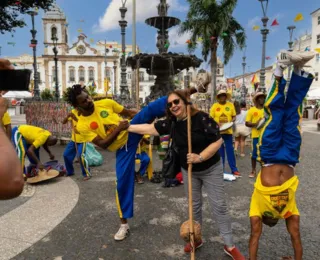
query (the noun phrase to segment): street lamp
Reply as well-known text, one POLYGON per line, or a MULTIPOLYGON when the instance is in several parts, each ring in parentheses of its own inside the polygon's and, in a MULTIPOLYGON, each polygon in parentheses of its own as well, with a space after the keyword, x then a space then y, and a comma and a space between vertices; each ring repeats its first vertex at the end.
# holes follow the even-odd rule
POLYGON ((37 30, 35 30, 35 16, 38 14, 37 11, 31 10, 26 13, 31 16, 32 24, 32 28, 30 31, 32 35, 31 43, 30 47, 34 48, 33 49, 33 59, 34 77, 34 99, 36 100, 40 100, 40 95, 38 81, 37 61, 36 53, 36 49, 37 43, 36 36, 37 30))
POLYGON ((246 47, 245 46, 244 54, 242 58, 243 62, 242 61, 243 73, 243 79, 241 91, 241 96, 243 101, 247 100, 246 99, 247 90, 245 84, 245 74, 246 58, 246 54, 245 56, 246 51, 246 47))
POLYGON ((123 5, 119 8, 121 15, 121 19, 119 22, 119 24, 121 28, 122 41, 121 64, 121 74, 120 93, 120 97, 122 101, 123 105, 126 101, 129 101, 129 92, 126 77, 127 77, 126 68, 125 52, 126 48, 125 43, 125 30, 127 26, 127 22, 125 19, 125 15, 127 11, 127 9, 125 5, 127 1, 128 0, 121 0, 122 4, 123 5))
POLYGON ((55 68, 55 96, 57 103, 59 100, 59 91, 58 74, 58 62, 57 53, 58 55, 57 45, 58 39, 56 34, 55 33, 51 39, 53 43, 54 47, 53 50, 54 54, 55 68))
POLYGON ((263 24, 263 29, 261 29, 262 39, 263 46, 262 47, 262 59, 260 75, 260 84, 259 91, 263 92, 264 93, 266 92, 265 83, 265 64, 266 50, 266 46, 267 36, 269 32, 269 31, 267 28, 267 24, 269 19, 267 16, 268 0, 257 0, 261 2, 262 12, 263 10, 263 16, 261 20, 263 24))
MULTIPOLYGON (((292 39, 293 35, 293 32, 295 28, 296 30, 296 26, 288 26, 287 28, 289 32, 289 41, 288 43, 289 47, 289 51, 293 51, 292 47, 293 43, 292 39)), ((289 86, 291 74, 291 66, 289 66, 288 69, 288 73, 287 82, 288 86, 289 86)))

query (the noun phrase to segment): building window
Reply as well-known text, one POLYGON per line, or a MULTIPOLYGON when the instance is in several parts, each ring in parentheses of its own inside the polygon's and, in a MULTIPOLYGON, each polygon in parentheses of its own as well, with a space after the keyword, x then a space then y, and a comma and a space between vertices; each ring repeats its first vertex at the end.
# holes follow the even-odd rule
POLYGON ((318 35, 317 36, 317 44, 320 44, 320 34, 318 35))
POLYGON ((154 75, 149 75, 148 80, 150 81, 154 81, 155 77, 154 79, 154 75))
POLYGON ((42 84, 41 77, 41 76, 40 72, 37 72, 37 80, 39 84, 42 84))
POLYGON ((131 80, 132 77, 131 72, 128 72, 127 75, 127 79, 130 80, 131 80))
POLYGON ((318 16, 318 25, 320 25, 320 16, 318 16))
POLYGON ((52 82, 56 82, 56 76, 55 71, 55 67, 52 67, 52 82))
POLYGON ((75 82, 75 68, 73 67, 69 67, 69 82, 75 82))
POLYGON ((89 67, 89 81, 94 81, 94 76, 95 72, 93 67, 89 67))
POLYGON ((320 54, 316 54, 316 63, 319 63, 320 59, 320 54))
POLYGON ((317 72, 315 72, 315 81, 319 81, 318 80, 319 73, 317 72))
POLYGON ((106 67, 105 70, 105 76, 110 82, 111 78, 111 68, 110 67, 106 67))
POLYGON ((81 66, 80 66, 78 71, 79 77, 79 82, 84 81, 85 81, 85 68, 81 66))
POLYGON ((191 81, 193 78, 193 73, 192 72, 188 72, 189 80, 191 81))
POLYGON ((178 79, 179 81, 183 81, 183 73, 181 71, 178 75, 178 79))
POLYGON ((139 72, 139 81, 144 81, 144 72, 139 72))
POLYGON ((220 75, 220 69, 217 69, 217 75, 220 75))
POLYGON ((51 39, 58 37, 57 36, 57 28, 56 27, 52 27, 51 30, 51 39))
POLYGON ((143 90, 143 85, 140 85, 139 87, 139 91, 142 92, 143 90))

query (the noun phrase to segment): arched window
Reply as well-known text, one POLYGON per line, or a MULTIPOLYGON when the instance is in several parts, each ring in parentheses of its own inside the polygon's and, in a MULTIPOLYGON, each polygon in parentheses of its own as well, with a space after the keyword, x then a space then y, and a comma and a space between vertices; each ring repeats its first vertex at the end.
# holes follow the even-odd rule
POLYGON ((89 67, 89 81, 94 81, 94 73, 95 75, 94 67, 89 67))
POLYGON ((56 27, 52 27, 51 30, 51 39, 56 38, 57 38, 57 28, 56 27))
POLYGON ((83 81, 84 83, 85 79, 85 68, 82 66, 80 66, 78 70, 79 80, 79 82, 83 81))
POLYGON ((75 82, 75 68, 71 66, 70 68, 69 66, 69 81, 71 82, 75 82))
POLYGON ((220 75, 220 69, 217 69, 217 75, 220 75))
POLYGON ((111 78, 111 68, 110 67, 106 67, 105 70, 105 76, 110 82, 111 78))
POLYGON ((144 81, 144 72, 139 72, 139 81, 142 81, 140 82, 144 81))

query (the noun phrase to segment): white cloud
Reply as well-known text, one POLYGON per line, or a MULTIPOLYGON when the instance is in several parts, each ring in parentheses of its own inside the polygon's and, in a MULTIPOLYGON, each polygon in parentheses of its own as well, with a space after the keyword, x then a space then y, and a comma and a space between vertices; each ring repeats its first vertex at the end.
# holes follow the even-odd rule
POLYGON ((256 17, 253 18, 249 20, 247 26, 252 29, 254 25, 255 26, 258 25, 260 26, 261 21, 261 17, 256 16, 256 17))
MULTIPOLYGON (((94 30, 97 32, 103 32, 111 30, 118 29, 120 25, 117 23, 121 20, 119 8, 121 7, 122 3, 118 0, 112 0, 106 10, 103 16, 99 18, 98 24, 94 25, 94 30)), ((146 18, 158 15, 157 14, 157 5, 159 4, 159 0, 137 0, 136 3, 136 19, 137 23, 140 22, 144 22, 146 18)), ((167 2, 170 6, 169 11, 169 16, 171 11, 186 11, 186 7, 179 4, 179 0, 167 0, 167 2)), ((125 18, 128 22, 128 26, 130 26, 132 22, 132 1, 127 1, 126 6, 128 10, 125 18)))
POLYGON ((170 49, 180 48, 184 46, 186 49, 187 47, 186 41, 189 39, 190 39, 191 33, 187 33, 180 35, 178 34, 179 28, 179 26, 175 27, 168 31, 170 32, 169 33, 170 49))

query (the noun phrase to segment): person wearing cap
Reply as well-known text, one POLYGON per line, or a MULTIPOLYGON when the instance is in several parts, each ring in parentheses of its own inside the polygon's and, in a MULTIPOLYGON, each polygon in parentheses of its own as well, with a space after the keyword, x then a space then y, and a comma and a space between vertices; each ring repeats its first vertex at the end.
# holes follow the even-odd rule
POLYGON ((259 240, 263 229, 262 224, 272 227, 276 225, 280 219, 285 219, 287 231, 290 235, 295 257, 287 256, 281 259, 303 260, 303 251, 300 233, 300 218, 295 196, 299 182, 298 178, 295 174, 295 166, 299 161, 302 138, 300 124, 302 117, 301 113, 303 101, 311 85, 314 78, 312 75, 302 70, 303 66, 315 56, 313 52, 282 51, 278 56, 278 62, 274 74, 273 81, 268 94, 264 105, 265 113, 265 123, 261 130, 257 148, 258 152, 258 160, 262 166, 261 170, 257 177, 252 195, 249 214, 250 218, 251 227, 249 247, 249 260, 258 260, 258 254, 259 240), (290 66, 293 65, 293 71, 287 93, 284 91, 287 83, 283 76, 283 72, 286 66, 290 66))
POLYGON ((43 147, 49 155, 49 157, 52 161, 54 159, 54 155, 50 152, 49 146, 54 146, 57 142, 57 138, 48 131, 39 127, 34 126, 30 125, 21 125, 12 129, 12 141, 15 147, 19 157, 24 175, 26 178, 25 163, 26 154, 31 164, 36 164, 38 169, 43 170, 44 166, 40 160, 40 147, 43 147))
POLYGON ((258 126, 264 116, 264 110, 263 108, 265 100, 266 95, 262 92, 257 92, 253 98, 254 106, 250 108, 247 114, 246 119, 245 126, 252 128, 251 135, 252 140, 251 145, 251 160, 252 170, 249 176, 250 178, 254 178, 256 175, 256 171, 257 149, 257 145, 259 140, 260 132, 259 127, 258 126))
MULTIPOLYGON (((210 116, 221 126, 226 123, 234 122, 236 118, 236 113, 235 109, 234 104, 226 100, 230 100, 231 96, 226 90, 219 90, 219 91, 216 97, 218 102, 213 105, 210 110, 210 116)), ((225 152, 226 150, 229 166, 233 174, 239 176, 240 174, 237 168, 233 145, 233 130, 231 126, 230 128, 220 132, 224 142, 219 150, 221 157, 222 157, 223 167, 225 166, 225 152)))

